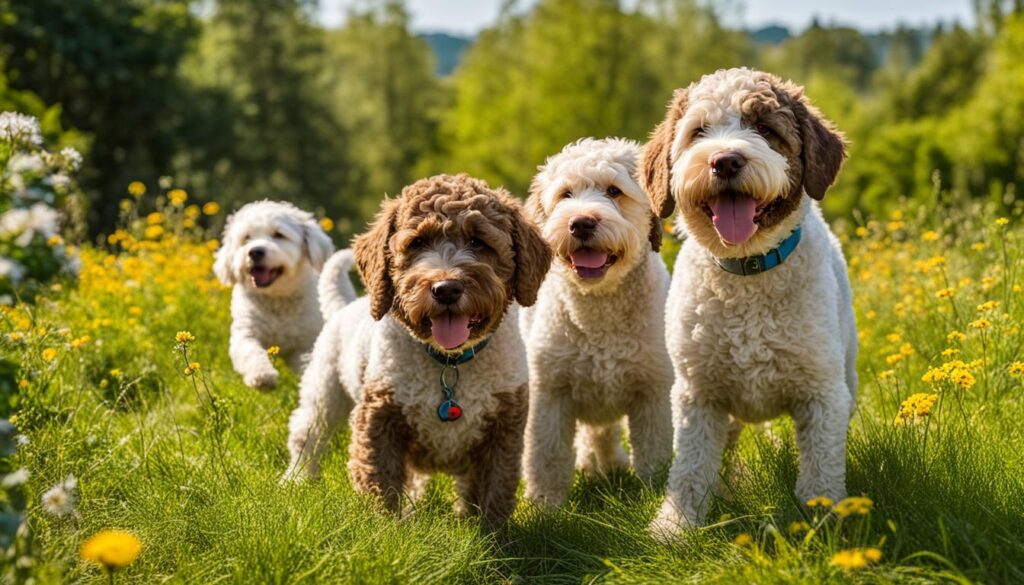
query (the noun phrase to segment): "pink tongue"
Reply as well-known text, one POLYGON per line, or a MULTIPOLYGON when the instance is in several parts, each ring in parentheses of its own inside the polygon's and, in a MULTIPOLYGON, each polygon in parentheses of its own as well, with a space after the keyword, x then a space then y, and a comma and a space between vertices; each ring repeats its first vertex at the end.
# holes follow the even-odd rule
POLYGON ((467 341, 470 335, 469 320, 469 316, 454 314, 450 312, 445 313, 432 319, 432 324, 431 331, 434 338, 441 346, 447 349, 452 349, 461 345, 467 341))
POLYGON ((255 284, 260 287, 269 285, 272 280, 272 270, 265 268, 255 268, 251 271, 251 275, 255 284))
POLYGON ((608 257, 606 253, 587 248, 582 248, 571 254, 571 258, 574 265, 578 267, 591 268, 599 268, 605 265, 608 257))
POLYGON ((756 202, 750 195, 726 193, 718 196, 709 203, 713 213, 712 218, 715 228, 723 240, 731 244, 739 244, 748 240, 756 231, 758 227, 754 222, 756 211, 756 202))

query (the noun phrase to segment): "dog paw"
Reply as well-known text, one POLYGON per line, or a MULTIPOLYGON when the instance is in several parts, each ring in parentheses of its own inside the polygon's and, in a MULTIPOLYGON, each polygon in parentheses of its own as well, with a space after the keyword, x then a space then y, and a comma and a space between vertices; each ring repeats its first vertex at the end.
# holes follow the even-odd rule
POLYGON ((666 500, 663 504, 657 515, 649 526, 649 532, 653 539, 658 542, 664 544, 671 544, 678 543, 682 537, 692 525, 686 519, 682 517, 671 502, 666 500))
POLYGON ((245 384, 250 387, 263 390, 273 389, 277 384, 279 379, 279 373, 273 369, 263 371, 246 373, 243 377, 245 384))

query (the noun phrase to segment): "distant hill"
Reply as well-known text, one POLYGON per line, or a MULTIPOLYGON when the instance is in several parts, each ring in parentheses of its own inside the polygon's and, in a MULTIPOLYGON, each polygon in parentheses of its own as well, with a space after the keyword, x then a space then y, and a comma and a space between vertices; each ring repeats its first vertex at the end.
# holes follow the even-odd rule
POLYGON ((772 45, 779 44, 789 39, 792 35, 788 28, 780 25, 770 25, 764 27, 752 30, 748 32, 749 35, 754 42, 758 44, 768 44, 772 45))
POLYGON ((442 77, 450 75, 459 63, 464 51, 474 41, 473 37, 462 36, 439 32, 432 33, 420 33, 418 36, 426 41, 434 52, 436 60, 436 74, 442 77))

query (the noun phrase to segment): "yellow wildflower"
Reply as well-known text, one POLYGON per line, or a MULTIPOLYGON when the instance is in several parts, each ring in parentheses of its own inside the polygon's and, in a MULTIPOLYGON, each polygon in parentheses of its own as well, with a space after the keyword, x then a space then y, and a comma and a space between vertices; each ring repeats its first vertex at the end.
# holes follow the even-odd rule
POLYGON ((204 204, 202 208, 203 213, 208 216, 216 215, 220 210, 220 205, 216 202, 211 201, 204 204))
POLYGON ((90 336, 82 336, 71 341, 71 345, 72 349, 78 349, 89 343, 91 340, 90 336))
POLYGON ((960 388, 969 389, 975 384, 975 378, 967 369, 959 368, 952 371, 949 376, 951 380, 955 382, 960 388))
POLYGON ((893 365, 897 364, 905 359, 907 357, 901 353, 897 353, 886 356, 886 361, 888 365, 893 365))
POLYGON ((946 338, 948 343, 958 343, 962 342, 966 339, 966 335, 959 331, 954 330, 949 333, 946 338))
POLYGON ((109 370, 109 375, 115 379, 119 379, 123 377, 123 371, 120 369, 116 368, 109 370))
POLYGON ((987 248, 987 244, 983 242, 974 243, 971 247, 974 251, 979 252, 983 251, 987 248))
MULTIPOLYGON (((915 393, 906 399, 901 405, 893 424, 897 426, 902 426, 909 422, 916 424, 929 415, 934 404, 938 399, 938 394, 915 393)), ((837 513, 840 513, 837 505, 837 513)))
POLYGON ((833 501, 829 498, 824 496, 820 496, 809 499, 805 504, 809 507, 830 507, 833 505, 833 501))
POLYGON ((27 389, 30 385, 30 381, 24 378, 23 378, 18 381, 18 387, 21 389, 27 389))
POLYGON ((956 348, 947 348, 940 353, 944 357, 951 357, 959 354, 960 350, 956 348))
POLYGON ((184 375, 193 375, 201 369, 201 366, 199 362, 190 362, 184 369, 184 375))
POLYGON ((140 553, 142 546, 138 538, 129 532, 117 530, 106 530, 98 533, 89 538, 82 546, 80 553, 81 559, 98 564, 111 571, 129 566, 136 560, 140 553))
POLYGON ((990 300, 977 306, 977 310, 980 312, 986 312, 991 311, 995 309, 999 306, 999 302, 994 300, 990 300))
POLYGON ((1012 291, 1015 293, 1021 293, 1024 289, 1020 284, 1014 284, 1012 287, 1012 291))
POLYGON ((50 247, 60 245, 64 243, 63 238, 59 235, 55 234, 47 239, 47 243, 50 247))
POLYGON ((895 380, 895 372, 892 370, 886 370, 878 373, 878 379, 883 382, 887 382, 895 380))
POLYGON ((926 242, 933 242, 939 240, 940 236, 937 231, 930 230, 922 233, 922 240, 926 242))
POLYGON ((140 197, 146 193, 146 186, 142 182, 138 181, 132 181, 128 186, 128 190, 129 194, 136 198, 140 197))
POLYGON ((1014 377, 1019 377, 1024 375, 1024 362, 1016 361, 1011 363, 1008 369, 1009 374, 1014 377))
POLYGON ((187 219, 193 220, 199 217, 201 213, 200 209, 197 205, 193 204, 188 206, 184 210, 184 214, 187 219))
POLYGON ((853 496, 845 498, 836 504, 833 509, 839 516, 845 518, 852 515, 865 515, 869 513, 873 506, 873 502, 870 498, 861 496, 853 496))
POLYGON ((868 320, 874 320, 877 316, 877 312, 873 310, 868 310, 864 317, 868 320))
POLYGON ((741 533, 734 539, 733 544, 740 547, 744 547, 749 546, 753 543, 753 539, 750 534, 746 533, 741 533))
POLYGON ((141 316, 143 313, 143 311, 140 307, 136 306, 129 306, 128 309, 129 314, 136 316, 141 316))
POLYGON ((976 320, 969 323, 968 326, 973 329, 982 330, 988 329, 991 325, 991 322, 987 319, 981 318, 976 320))
POLYGON ((835 565, 846 571, 857 570, 865 567, 880 560, 882 555, 880 549, 871 547, 873 548, 859 548, 843 550, 834 554, 831 560, 831 564, 835 565))
POLYGON ((969 285, 973 284, 973 280, 969 277, 965 277, 960 279, 958 284, 961 288, 971 286, 969 285))
POLYGON ((162 226, 158 225, 152 225, 147 227, 144 231, 144 237, 147 239, 154 240, 158 239, 163 235, 165 230, 162 226))
POLYGON ((922 381, 929 384, 936 384, 942 381, 946 378, 946 372, 939 368, 930 368, 922 377, 922 381))
POLYGON ((913 354, 914 350, 912 345, 908 343, 905 343, 900 346, 899 351, 900 355, 909 356, 913 354))
POLYGON ((280 354, 280 347, 278 346, 269 346, 266 351, 268 356, 270 357, 274 357, 280 354))
POLYGON ((334 228, 334 222, 330 217, 321 218, 319 222, 322 229, 326 232, 331 232, 334 228))
POLYGON ((172 204, 179 207, 183 205, 187 200, 188 196, 185 190, 179 189, 175 189, 168 192, 168 197, 172 204))
POLYGON ((892 221, 886 224, 886 226, 888 231, 893 232, 901 230, 905 227, 905 223, 902 221, 892 221))
POLYGON ((863 226, 858 226, 855 230, 855 235, 861 238, 866 238, 869 234, 869 229, 863 226))
POLYGON ((897 332, 893 332, 886 336, 887 341, 891 343, 898 343, 903 340, 901 334, 897 332))
POLYGON ((1008 225, 1010 221, 1008 218, 1004 217, 1000 217, 995 220, 995 224, 1000 227, 1002 227, 1008 225))
POLYGON ((53 348, 47 348, 42 351, 41 355, 44 361, 48 362, 52 362, 56 358, 58 354, 57 350, 53 348))
POLYGON ((792 535, 796 535, 810 530, 810 525, 805 521, 794 521, 789 524, 788 528, 788 532, 792 535))
POLYGON ((940 290, 936 292, 936 297, 942 299, 953 297, 956 291, 952 288, 948 287, 940 290))
POLYGON ((187 344, 193 342, 196 338, 191 332, 187 331, 178 331, 176 334, 175 339, 178 343, 187 344))

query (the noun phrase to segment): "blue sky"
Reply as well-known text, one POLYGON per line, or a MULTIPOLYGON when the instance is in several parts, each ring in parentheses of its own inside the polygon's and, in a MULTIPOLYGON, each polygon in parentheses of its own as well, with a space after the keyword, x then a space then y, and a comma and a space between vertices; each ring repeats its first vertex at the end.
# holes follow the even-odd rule
MULTIPOLYGON (((971 0, 743 0, 726 0, 726 20, 733 25, 756 27, 772 23, 783 24, 795 30, 803 29, 816 14, 823 23, 837 22, 871 30, 890 28, 900 22, 911 25, 933 24, 940 20, 948 22, 959 20, 963 25, 973 22, 971 0)), ((496 18, 502 0, 408 0, 407 5, 413 18, 413 28, 418 31, 444 31, 471 34, 488 25, 496 18)), ((352 0, 320 0, 321 21, 330 26, 341 24, 346 6, 352 5, 352 0)), ((520 6, 532 5, 532 0, 520 0, 520 6)))

